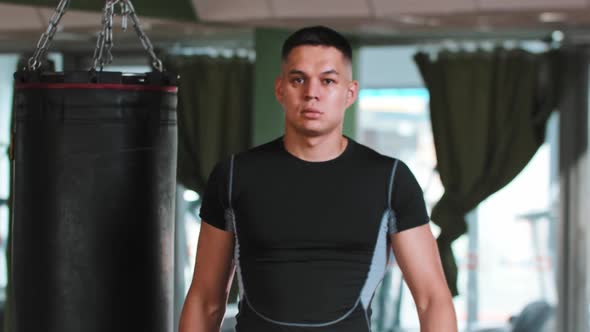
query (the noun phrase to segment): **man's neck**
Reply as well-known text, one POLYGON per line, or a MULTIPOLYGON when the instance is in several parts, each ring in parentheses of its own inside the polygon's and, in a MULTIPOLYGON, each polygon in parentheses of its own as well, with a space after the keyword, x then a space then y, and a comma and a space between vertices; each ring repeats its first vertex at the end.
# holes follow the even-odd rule
POLYGON ((337 131, 328 135, 318 136, 305 136, 294 133, 290 133, 287 131, 283 138, 283 143, 285 148, 289 153, 302 160, 313 162, 320 162, 334 159, 341 155, 348 145, 348 139, 343 136, 341 132, 337 131))

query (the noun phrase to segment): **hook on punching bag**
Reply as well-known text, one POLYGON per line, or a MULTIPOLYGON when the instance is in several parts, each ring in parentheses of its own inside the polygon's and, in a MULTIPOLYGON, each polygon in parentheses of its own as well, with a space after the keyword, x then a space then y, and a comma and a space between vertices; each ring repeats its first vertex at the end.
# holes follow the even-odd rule
MULTIPOLYGON (((19 332, 41 331, 56 332, 149 331, 168 332, 172 330, 174 211, 175 206, 177 129, 176 125, 177 75, 163 71, 139 74, 98 71, 42 72, 40 63, 45 50, 41 50, 29 63, 29 68, 15 73, 15 117, 14 128, 12 250, 13 330, 19 332)), ((50 26, 58 24, 53 17, 50 26)))

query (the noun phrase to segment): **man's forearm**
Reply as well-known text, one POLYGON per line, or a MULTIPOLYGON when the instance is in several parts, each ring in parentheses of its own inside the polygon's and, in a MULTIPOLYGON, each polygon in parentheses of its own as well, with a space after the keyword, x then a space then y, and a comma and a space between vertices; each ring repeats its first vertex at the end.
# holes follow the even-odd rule
POLYGON ((421 328, 420 329, 421 332, 457 332, 457 322, 453 302, 447 297, 442 297, 439 299, 432 299, 422 310, 418 308, 419 319, 421 328))
POLYGON ((194 296, 191 297, 187 296, 181 315, 179 326, 179 332, 219 332, 220 330, 225 311, 225 306, 219 305, 207 305, 194 296))

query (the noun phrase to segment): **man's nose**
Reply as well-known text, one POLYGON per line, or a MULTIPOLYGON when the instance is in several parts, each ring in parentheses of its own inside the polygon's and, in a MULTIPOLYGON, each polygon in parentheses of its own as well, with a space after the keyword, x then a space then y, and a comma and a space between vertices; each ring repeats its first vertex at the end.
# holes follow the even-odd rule
POLYGON ((320 85, 318 81, 314 80, 308 80, 306 85, 305 86, 305 92, 304 90, 305 96, 305 100, 308 101, 314 99, 319 100, 320 94, 320 85))

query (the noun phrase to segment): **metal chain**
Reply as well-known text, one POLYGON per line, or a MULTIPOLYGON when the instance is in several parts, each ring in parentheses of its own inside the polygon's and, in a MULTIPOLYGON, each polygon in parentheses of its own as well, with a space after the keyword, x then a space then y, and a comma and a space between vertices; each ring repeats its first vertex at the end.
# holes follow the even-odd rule
POLYGON ((122 29, 125 33, 127 30, 127 25, 129 10, 129 8, 126 2, 122 2, 120 6, 121 6, 122 24, 122 29))
POLYGON ((152 44, 150 40, 144 32, 141 27, 133 5, 130 0, 107 0, 102 21, 102 29, 97 40, 97 44, 95 50, 92 70, 96 70, 99 66, 101 71, 103 66, 112 62, 113 57, 111 52, 113 45, 113 18, 115 14, 115 6, 118 4, 120 8, 120 14, 122 17, 122 27, 125 32, 128 24, 128 16, 132 21, 134 29, 138 36, 144 49, 148 52, 152 60, 152 64, 155 69, 161 72, 163 71, 163 66, 161 61, 156 55, 152 44))
POLYGON ((92 69, 95 70, 100 67, 101 72, 105 64, 110 64, 113 59, 112 53, 113 41, 113 24, 115 12, 115 5, 121 1, 119 0, 107 0, 107 2, 103 12, 102 23, 102 29, 97 39, 97 43, 93 57, 93 65, 92 69))
POLYGON ((32 71, 36 70, 40 68, 43 62, 46 53, 54 36, 60 21, 69 6, 70 0, 61 0, 58 5, 55 12, 53 14, 50 19, 48 28, 41 36, 38 42, 34 53, 28 61, 28 69, 32 71))
POLYGON ((129 14, 133 23, 134 30, 135 30, 144 48, 149 54, 152 60, 152 64, 154 68, 160 72, 164 71, 163 70, 163 66, 161 60, 157 56, 154 51, 153 45, 147 35, 145 34, 140 25, 139 19, 136 14, 134 7, 130 0, 122 0, 126 6, 126 10, 125 15, 129 14))
MULTIPOLYGON (((133 27, 138 36, 143 47, 149 54, 152 60, 152 64, 155 69, 161 72, 163 71, 163 66, 161 61, 155 53, 152 43, 141 27, 133 5, 130 0, 107 0, 103 13, 102 22, 102 28, 98 36, 93 58, 93 71, 100 67, 101 71, 105 65, 111 63, 113 59, 112 51, 113 45, 113 23, 116 12, 116 5, 120 6, 123 30, 127 30, 128 17, 132 19, 133 27)), ((28 70, 36 70, 40 68, 43 62, 45 55, 56 32, 59 23, 70 4, 70 0, 60 0, 55 12, 50 19, 48 28, 41 36, 33 55, 28 61, 28 70)))

